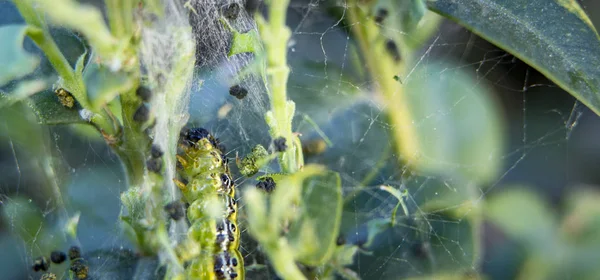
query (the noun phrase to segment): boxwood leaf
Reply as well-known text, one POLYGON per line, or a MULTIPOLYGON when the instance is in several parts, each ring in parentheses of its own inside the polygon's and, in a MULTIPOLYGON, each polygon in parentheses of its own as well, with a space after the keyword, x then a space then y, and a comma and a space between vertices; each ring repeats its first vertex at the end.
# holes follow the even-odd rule
POLYGON ((337 172, 328 171, 321 174, 310 177, 304 180, 303 184, 302 195, 301 213, 300 218, 291 225, 290 230, 289 237, 296 251, 297 258, 300 262, 311 265, 321 265, 330 258, 334 251, 341 221, 342 199, 341 179, 337 172))
POLYGON ((535 68, 586 105, 593 111, 600 115, 600 45, 599 36, 588 17, 576 1, 560 0, 428 0, 427 4, 430 9, 459 23, 484 38, 509 52, 535 68))

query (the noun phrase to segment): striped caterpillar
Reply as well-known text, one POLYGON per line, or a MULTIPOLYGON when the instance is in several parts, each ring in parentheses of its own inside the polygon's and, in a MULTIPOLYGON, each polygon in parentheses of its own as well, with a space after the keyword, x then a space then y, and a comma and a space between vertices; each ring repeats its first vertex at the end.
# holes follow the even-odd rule
POLYGON ((224 147, 206 130, 202 128, 193 128, 182 131, 180 141, 180 151, 177 156, 178 162, 178 172, 181 180, 174 180, 182 192, 184 201, 189 204, 187 212, 187 217, 191 225, 188 231, 188 241, 201 250, 197 256, 191 256, 191 261, 185 269, 185 279, 244 279, 243 258, 238 250, 240 239, 240 231, 237 226, 237 203, 235 199, 235 187, 230 175, 227 159, 224 154, 224 147), (212 214, 214 208, 211 203, 217 201, 222 211, 216 215, 212 214))

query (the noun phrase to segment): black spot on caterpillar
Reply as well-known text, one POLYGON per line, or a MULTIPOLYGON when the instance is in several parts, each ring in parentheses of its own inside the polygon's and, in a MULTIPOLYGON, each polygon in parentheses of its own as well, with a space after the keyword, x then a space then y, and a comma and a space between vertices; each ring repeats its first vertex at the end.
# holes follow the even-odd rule
POLYGON ((224 146, 204 128, 192 128, 183 130, 180 134, 180 151, 177 156, 179 164, 178 173, 180 179, 174 181, 182 192, 184 201, 189 204, 187 211, 187 218, 190 224, 187 242, 191 242, 202 249, 198 255, 186 257, 180 256, 182 262, 189 262, 184 275, 186 279, 196 278, 209 279, 234 279, 244 275, 241 255, 238 250, 240 239, 240 235, 237 225, 237 204, 235 200, 235 186, 229 172, 226 159, 223 155, 224 146), (219 202, 223 213, 216 217, 212 209, 214 202, 219 202))
POLYGON ((248 92, 248 90, 244 88, 239 85, 235 85, 229 88, 229 94, 235 97, 240 100, 245 98, 247 96, 248 92))

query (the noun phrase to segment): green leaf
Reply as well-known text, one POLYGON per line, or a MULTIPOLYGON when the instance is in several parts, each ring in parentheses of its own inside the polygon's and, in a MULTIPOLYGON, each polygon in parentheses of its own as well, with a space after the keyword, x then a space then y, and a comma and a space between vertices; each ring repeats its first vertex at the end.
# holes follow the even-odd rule
POLYGON ((39 123, 49 125, 77 123, 88 123, 82 119, 77 109, 73 108, 68 108, 62 105, 53 91, 49 90, 46 90, 34 95, 30 98, 29 105, 37 116, 39 123))
POLYGON ((0 27, 0 38, 2 38, 2 43, 0 46, 0 61, 2 61, 2 67, 0 67, 0 87, 15 79, 20 78, 34 71, 40 62, 40 58, 27 52, 23 48, 23 40, 28 33, 38 33, 42 30, 26 25, 8 25, 0 27))
POLYGON ((233 38, 231 47, 228 54, 228 57, 238 54, 243 53, 253 53, 257 52, 260 48, 260 41, 259 36, 257 31, 253 29, 245 33, 240 33, 232 29, 233 38))
POLYGON ((75 72, 78 73, 83 73, 84 69, 86 65, 87 50, 86 49, 78 58, 76 62, 75 72))
POLYGON ((321 174, 310 177, 304 180, 303 185, 302 198, 300 218, 291 224, 289 235, 290 242, 295 249, 297 258, 300 262, 310 265, 322 265, 331 257, 335 249, 341 221, 342 201, 342 197, 341 180, 339 174, 330 170, 321 174))
POLYGON ((593 111, 600 115, 600 45, 599 37, 590 20, 576 1, 561 0, 428 0, 427 5, 432 10, 458 22, 489 41, 506 50, 535 68, 586 105, 593 111))
POLYGON ((539 196, 522 188, 516 188, 498 194, 489 199, 484 211, 486 217, 509 235, 535 251, 544 251, 550 254, 558 243, 558 236, 556 236, 556 222, 552 211, 539 196))
POLYGON ((93 63, 87 66, 83 74, 84 83, 87 89, 88 98, 93 110, 97 111, 103 106, 111 101, 120 94, 129 90, 134 86, 133 80, 125 73, 120 71, 114 72, 107 67, 97 63, 93 63))
POLYGON ((486 89, 473 77, 451 64, 450 63, 431 63, 413 73, 405 85, 406 101, 413 127, 415 141, 415 147, 406 152, 410 156, 414 155, 410 164, 420 171, 475 182, 485 182, 494 178, 501 167, 503 151, 502 131, 504 126, 501 119, 498 107, 486 89))

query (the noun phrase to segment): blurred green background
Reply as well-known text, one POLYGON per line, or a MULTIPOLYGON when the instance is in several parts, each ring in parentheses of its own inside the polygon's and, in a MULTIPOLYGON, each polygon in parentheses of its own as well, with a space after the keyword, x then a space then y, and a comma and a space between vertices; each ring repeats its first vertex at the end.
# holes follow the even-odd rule
MULTIPOLYGON (((505 123, 501 137, 505 147, 498 160, 501 167, 497 179, 475 187, 477 200, 484 204, 485 217, 480 232, 470 228, 468 214, 453 216, 442 210, 430 212, 420 208, 428 201, 440 200, 452 210, 461 208, 461 184, 470 184, 469 180, 461 182, 440 176, 416 174, 397 164, 399 158, 393 154, 390 128, 379 106, 361 94, 370 90, 361 65, 352 63, 357 50, 329 11, 330 5, 317 1, 292 1, 288 14, 288 23, 294 31, 290 48, 291 76, 289 86, 290 96, 298 105, 297 127, 305 142, 319 140, 320 136, 311 124, 302 118, 306 115, 316 122, 334 145, 319 154, 307 154, 307 161, 321 163, 341 173, 346 199, 343 227, 347 242, 361 244, 367 239, 371 221, 387 217, 396 203, 393 197, 377 188, 381 184, 407 187, 410 195, 408 202, 413 217, 402 220, 403 226, 384 231, 356 259, 352 268, 364 279, 395 279, 406 277, 453 273, 468 277, 478 270, 489 279, 595 279, 600 252, 600 209, 598 187, 600 183, 600 118, 529 66, 452 22, 443 20, 438 32, 422 53, 424 67, 436 65, 437 61, 449 61, 453 66, 434 72, 434 76, 449 71, 461 71, 488 90, 505 123), (473 266, 474 239, 481 238, 483 252, 477 268, 473 266), (419 213, 427 213, 424 219, 415 219, 419 213), (367 187, 359 190, 362 181, 367 187)), ((4 279, 36 279, 40 276, 30 270, 31 260, 43 252, 76 244, 90 255, 91 267, 109 279, 115 270, 122 278, 132 274, 131 256, 120 249, 132 247, 118 229, 119 195, 126 187, 120 164, 96 133, 82 126, 39 126, 23 105, 0 110, 0 188, 2 216, 0 223, 0 266, 4 279), (65 225, 66 219, 80 213, 76 240, 64 240, 59 233, 65 225), (54 185, 58 188, 66 209, 58 208, 54 185), (50 180, 47 168, 55 167, 55 180, 50 180)), ((207 127, 230 148, 229 158, 245 154, 256 143, 268 145, 270 140, 262 115, 267 105, 259 87, 253 88, 248 99, 241 102, 228 95, 227 71, 224 67, 198 73, 205 81, 203 87, 193 93, 190 111, 193 122, 207 127), (217 113, 227 102, 233 108, 226 118, 218 118, 217 113)), ((65 30, 56 30, 57 40, 69 57, 75 58, 82 51, 65 30)), ((0 1, 0 25, 23 21, 10 2, 0 1)), ((600 2, 589 0, 580 2, 596 26, 600 28, 600 2)), ((265 261, 248 240, 243 252, 249 260, 265 261)), ((50 74, 53 70, 44 62, 34 75, 50 74)), ((25 49, 38 52, 31 42, 26 40, 25 49)), ((483 141, 476 132, 467 141, 483 141)), ((66 271, 67 265, 52 267, 56 271, 66 271)), ((268 271, 255 276, 275 278, 268 271)))

